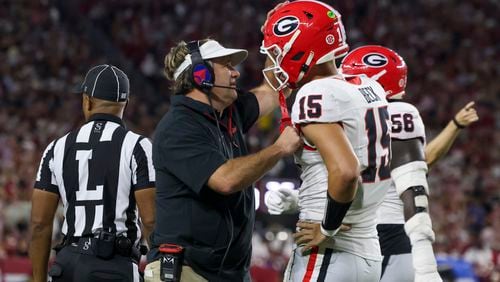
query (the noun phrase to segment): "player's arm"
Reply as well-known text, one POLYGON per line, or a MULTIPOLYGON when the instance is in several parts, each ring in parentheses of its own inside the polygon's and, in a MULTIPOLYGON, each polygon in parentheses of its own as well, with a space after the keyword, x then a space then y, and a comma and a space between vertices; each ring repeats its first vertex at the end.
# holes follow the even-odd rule
POLYGON ((431 219, 428 212, 428 186, 426 176, 427 172, 422 141, 418 138, 404 140, 392 140, 392 148, 391 175, 399 195, 404 204, 405 230, 410 240, 412 247, 413 264, 415 271, 415 281, 442 281, 437 272, 437 266, 432 247, 434 236, 431 219))
POLYGON ((341 224, 355 196, 360 175, 359 168, 359 163, 347 138, 340 124, 336 123, 311 123, 302 126, 301 129, 307 140, 314 144, 319 151, 325 164, 328 174, 327 206, 324 217, 321 224, 315 224, 300 222, 296 225, 302 229, 294 235, 297 244, 301 244, 306 243, 303 252, 307 251, 313 247, 318 245, 327 238, 332 236, 340 230, 341 224))
POLYGON ((46 281, 47 275, 48 262, 50 254, 52 234, 53 224, 54 217, 57 209, 59 199, 59 195, 54 193, 38 189, 34 189, 32 197, 31 224, 31 241, 29 251, 30 258, 32 263, 34 281, 46 281))
POLYGON ((310 142, 316 146, 322 157, 328 172, 328 195, 336 201, 343 203, 351 202, 354 198, 360 174, 359 169, 359 162, 340 124, 336 123, 312 123, 301 126, 301 129, 304 135, 310 142))
POLYGON ((479 119, 476 111, 474 108, 474 102, 470 102, 456 114, 453 120, 449 122, 447 126, 430 142, 429 142, 425 148, 426 161, 429 167, 435 164, 435 162, 445 155, 449 150, 460 132, 460 130, 466 127, 475 122, 479 119))
POLYGON ((417 207, 413 196, 417 190, 423 195, 425 196, 425 201, 418 202, 419 204, 424 202, 427 203, 428 192, 428 186, 426 177, 427 171, 427 166, 425 163, 423 145, 420 139, 413 138, 415 139, 403 140, 399 140, 393 139, 391 144, 392 148, 391 173, 397 189, 397 191, 404 203, 404 212, 405 220, 407 221, 416 214, 418 209, 419 210, 427 212, 427 204, 417 207))

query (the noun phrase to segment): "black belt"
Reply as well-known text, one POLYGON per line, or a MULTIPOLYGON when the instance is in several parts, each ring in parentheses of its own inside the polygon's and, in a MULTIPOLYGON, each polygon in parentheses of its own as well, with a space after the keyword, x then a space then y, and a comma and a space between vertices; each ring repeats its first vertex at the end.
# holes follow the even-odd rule
MULTIPOLYGON (((93 255, 97 255, 96 251, 96 247, 100 239, 93 237, 65 237, 61 245, 60 249, 65 247, 70 246, 77 249, 81 254, 93 255)), ((123 236, 120 236, 115 239, 115 245, 113 253, 123 256, 132 258, 136 263, 139 263, 141 255, 140 249, 132 245, 129 239, 123 236), (128 240, 129 243, 123 243, 123 240, 128 240)))

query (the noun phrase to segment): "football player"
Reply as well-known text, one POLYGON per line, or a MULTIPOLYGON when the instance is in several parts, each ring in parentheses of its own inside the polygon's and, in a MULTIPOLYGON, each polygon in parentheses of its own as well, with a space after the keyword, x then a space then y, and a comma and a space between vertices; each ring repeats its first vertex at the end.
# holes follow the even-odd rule
POLYGON ((434 239, 434 234, 428 210, 428 200, 429 190, 426 176, 428 168, 427 163, 432 164, 447 152, 457 135, 458 131, 478 119, 473 102, 460 111, 438 137, 426 147, 425 128, 418 110, 412 105, 400 100, 404 97, 407 78, 407 67, 405 61, 395 52, 388 48, 380 46, 363 46, 352 51, 344 59, 341 67, 342 73, 352 75, 365 75, 377 80, 386 91, 386 97, 389 102, 388 108, 392 124, 391 141, 392 139, 391 186, 381 206, 378 210, 378 230, 383 258, 382 281, 442 281, 437 271, 437 266, 432 247, 434 239))
POLYGON ((376 208, 382 201, 390 182, 390 130, 385 91, 377 82, 367 77, 345 76, 338 73, 334 60, 348 52, 345 33, 340 14, 330 6, 318 1, 308 1, 302 0, 282 5, 269 16, 263 28, 264 38, 261 51, 273 61, 274 65, 263 70, 269 82, 275 89, 280 90, 286 87, 299 88, 292 110, 292 122, 301 132, 305 147, 296 154, 296 161, 301 168, 302 183, 299 190, 298 201, 300 211, 298 231, 294 236, 298 246, 292 254, 285 275, 285 281, 379 281, 382 259, 376 229, 376 208), (341 222, 351 227, 341 229, 341 222))

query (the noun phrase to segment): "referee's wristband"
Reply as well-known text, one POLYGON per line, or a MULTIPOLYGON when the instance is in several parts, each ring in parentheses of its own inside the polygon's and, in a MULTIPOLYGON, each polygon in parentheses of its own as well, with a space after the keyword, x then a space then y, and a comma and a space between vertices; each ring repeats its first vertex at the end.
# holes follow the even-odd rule
POLYGON ((458 122, 454 116, 452 120, 456 127, 460 129, 464 129, 466 126, 463 125, 458 122))
POLYGON ((321 233, 327 237, 332 237, 336 234, 337 234, 340 229, 340 227, 336 228, 338 229, 332 230, 327 230, 324 228, 322 222, 320 225, 320 229, 321 233))

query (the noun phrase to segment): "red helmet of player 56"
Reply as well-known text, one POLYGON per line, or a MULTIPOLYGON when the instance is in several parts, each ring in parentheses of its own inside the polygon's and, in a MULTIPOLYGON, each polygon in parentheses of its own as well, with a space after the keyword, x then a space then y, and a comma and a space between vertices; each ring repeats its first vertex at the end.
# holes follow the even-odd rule
POLYGON ((264 76, 275 90, 280 90, 288 85, 292 88, 296 88, 298 83, 309 71, 314 66, 345 55, 348 51, 344 26, 341 21, 341 15, 332 7, 322 2, 309 0, 299 0, 284 5, 275 11, 268 19, 263 31, 264 37, 261 48, 261 53, 268 55, 274 65, 268 67, 263 70, 264 76), (275 75, 276 81, 272 83, 265 74, 275 75))
POLYGON ((403 58, 394 51, 386 47, 373 45, 368 45, 357 48, 350 52, 342 61, 341 70, 343 74, 354 75, 364 74, 380 83, 386 92, 386 99, 400 99, 404 96, 407 79, 407 66, 403 58))

